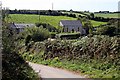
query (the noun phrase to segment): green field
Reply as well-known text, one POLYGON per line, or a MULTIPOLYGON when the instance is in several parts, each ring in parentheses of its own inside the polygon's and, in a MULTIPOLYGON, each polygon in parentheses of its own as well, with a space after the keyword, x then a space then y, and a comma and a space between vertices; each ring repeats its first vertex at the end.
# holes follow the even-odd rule
MULTIPOLYGON (((10 15, 11 19, 8 21, 12 22, 21 23, 35 23, 39 22, 39 15, 35 15, 21 14, 12 14, 10 15)), ((57 28, 60 21, 61 20, 76 20, 76 18, 74 18, 63 16, 48 16, 40 15, 40 22, 44 23, 48 23, 57 28)))
POLYGON ((111 13, 107 14, 99 13, 95 13, 95 16, 99 17, 112 18, 118 18, 118 16, 119 18, 118 13, 113 13, 109 14, 111 13))
MULTIPOLYGON (((9 22, 22 23, 35 23, 39 22, 39 15, 35 15, 23 14, 10 14, 9 22)), ((44 23, 48 23, 57 28, 58 28, 58 23, 59 25, 60 20, 77 20, 77 18, 73 18, 64 16, 52 16, 40 15, 40 22, 44 23)), ((107 24, 104 22, 100 22, 91 20, 91 22, 93 25, 94 26, 98 26, 102 24, 107 24)))
POLYGON ((93 27, 99 26, 100 25, 107 24, 107 22, 99 22, 101 21, 97 22, 99 21, 90 20, 93 25, 93 27))

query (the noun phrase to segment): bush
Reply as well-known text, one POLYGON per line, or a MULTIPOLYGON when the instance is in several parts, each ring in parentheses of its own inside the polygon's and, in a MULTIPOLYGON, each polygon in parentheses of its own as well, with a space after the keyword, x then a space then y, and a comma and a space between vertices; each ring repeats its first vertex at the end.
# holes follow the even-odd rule
POLYGON ((105 25, 101 25, 97 28, 96 29, 96 34, 108 35, 111 36, 120 35, 120 29, 119 24, 120 26, 119 22, 120 23, 118 18, 118 20, 116 19, 117 20, 114 19, 112 20, 111 20, 105 25))
POLYGON ((115 35, 116 28, 113 26, 105 25, 107 26, 103 26, 99 28, 97 28, 97 33, 103 35, 107 35, 111 36, 115 35))
POLYGON ((37 27, 42 27, 47 29, 51 32, 54 31, 52 32, 57 31, 58 31, 55 27, 49 24, 43 23, 35 23, 37 27))
POLYGON ((27 64, 23 58, 18 54, 18 50, 16 48, 18 45, 15 44, 16 42, 15 43, 17 35, 16 34, 13 30, 9 29, 9 27, 5 27, 4 25, 2 32, 3 30, 2 34, 2 38, 3 36, 2 41, 3 46, 2 55, 2 80, 23 80, 27 79, 29 80, 29 79, 33 80, 37 79, 35 80, 39 80, 39 77, 38 76, 29 65, 30 64, 27 64))
POLYGON ((65 33, 63 34, 57 34, 56 36, 57 38, 66 39, 75 39, 79 38, 81 34, 79 33, 65 33))
MULTIPOLYGON (((64 67, 68 69, 76 70, 76 71, 80 70, 80 72, 86 73, 90 73, 92 77, 99 78, 103 77, 107 78, 107 75, 104 74, 111 74, 109 75, 110 79, 112 77, 118 78, 120 73, 119 71, 120 59, 119 60, 120 54, 119 56, 120 50, 120 38, 116 36, 115 37, 111 37, 102 35, 103 36, 98 35, 91 36, 89 36, 81 37, 80 40, 73 41, 69 40, 59 40, 49 41, 45 40, 45 41, 41 43, 41 42, 30 43, 31 45, 28 52, 31 54, 31 53, 36 55, 38 56, 33 56, 38 58, 34 58, 34 59, 40 63, 48 65, 52 65, 60 67, 64 67), (70 63, 68 63, 64 62, 66 61, 70 63), (117 74, 115 75, 113 77, 113 74, 117 74), (38 53, 41 52, 43 53, 38 53), (114 69, 113 71, 111 70, 114 69)), ((31 61, 32 59, 32 58, 30 59, 31 61)), ((30 57, 29 54, 28 56, 30 57)))
POLYGON ((119 57, 119 52, 120 52, 119 48, 120 44, 120 38, 116 37, 102 36, 96 35, 92 37, 83 37, 79 40, 75 41, 67 40, 61 40, 49 41, 45 41, 42 43, 31 44, 31 47, 28 48, 33 48, 34 52, 31 53, 34 53, 36 49, 36 51, 40 50, 38 51, 44 51, 45 53, 44 52, 44 57, 49 59, 57 57, 64 59, 64 58, 69 59, 95 59, 93 58, 100 59, 111 58, 109 59, 111 62, 111 59, 115 59, 119 57))
POLYGON ((53 38, 57 37, 56 36, 56 33, 52 33, 54 32, 50 33, 50 37, 53 38))
POLYGON ((48 30, 44 28, 40 27, 29 27, 31 28, 26 28, 21 34, 22 38, 23 36, 26 41, 26 43, 29 43, 30 39, 31 40, 36 42, 37 41, 42 41, 48 38, 49 38, 50 35, 48 30))

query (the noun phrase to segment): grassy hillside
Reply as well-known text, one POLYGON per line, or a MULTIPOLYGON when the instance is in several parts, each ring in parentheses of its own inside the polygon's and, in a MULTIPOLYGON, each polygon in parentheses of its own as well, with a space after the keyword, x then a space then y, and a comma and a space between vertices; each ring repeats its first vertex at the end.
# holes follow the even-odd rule
MULTIPOLYGON (((10 17, 11 17, 10 22, 13 21, 11 22, 23 23, 21 22, 28 23, 34 23, 39 22, 39 15, 35 15, 21 14, 11 14, 10 17)), ((76 20, 76 18, 74 18, 63 16, 48 16, 40 15, 40 22, 44 23, 48 23, 57 28, 58 26, 59 21, 62 20, 76 20)))
MULTIPOLYGON (((21 14, 10 14, 9 22, 22 23, 34 23, 39 22, 39 15, 35 15, 21 14)), ((40 15, 40 22, 44 23, 48 23, 57 28, 58 28, 59 21, 62 20, 77 20, 77 18, 73 18, 64 16, 50 16, 40 15)), ((104 22, 100 22, 91 20, 91 21, 93 25, 94 26, 98 26, 102 24, 107 24, 104 22)))
POLYGON ((99 13, 95 13, 95 16, 108 18, 118 18, 118 13, 108 14, 99 13))
POLYGON ((99 26, 100 25, 107 24, 107 22, 102 22, 98 21, 90 20, 93 25, 93 27, 99 26))

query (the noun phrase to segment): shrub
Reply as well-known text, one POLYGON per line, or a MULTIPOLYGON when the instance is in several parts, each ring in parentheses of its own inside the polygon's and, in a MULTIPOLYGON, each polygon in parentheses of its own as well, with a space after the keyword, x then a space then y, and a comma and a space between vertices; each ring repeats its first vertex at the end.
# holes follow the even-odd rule
MULTIPOLYGON (((43 64, 50 65, 58 66, 59 67, 63 66, 68 69, 76 70, 80 70, 83 73, 89 73, 95 76, 92 76, 98 78, 103 77, 107 77, 107 76, 103 74, 110 74, 110 78, 115 73, 114 77, 116 78, 120 77, 118 75, 120 74, 119 72, 120 58, 119 60, 120 54, 119 56, 120 50, 120 38, 116 36, 117 37, 111 37, 102 35, 94 35, 93 37, 89 36, 81 37, 80 40, 73 41, 69 40, 61 40, 49 41, 45 40, 45 41, 41 43, 42 42, 35 42, 34 44, 30 43, 31 45, 30 49, 33 48, 31 52, 29 49, 29 53, 36 53, 37 57, 37 60, 35 57, 35 60, 43 64), (42 54, 37 52, 35 52, 39 50, 41 53, 42 51, 42 54), (68 63, 64 62, 66 61, 70 63, 68 63), (112 72, 111 69, 114 69, 112 72), (78 67, 76 66, 77 64, 78 66, 78 67), (39 57, 37 56, 40 55, 39 57), (72 66, 71 64, 72 61, 72 66), (108 71, 109 70, 111 71, 108 71)), ((33 58, 29 59, 32 60, 33 58)))
POLYGON ((105 26, 98 28, 97 27, 97 32, 98 34, 107 35, 111 35, 109 36, 115 35, 116 28, 113 26, 105 25, 107 26, 105 26))
POLYGON ((28 44, 30 40, 35 41, 35 42, 38 41, 42 41, 48 38, 50 35, 48 30, 44 28, 40 27, 29 27, 31 28, 27 28, 21 33, 21 37, 22 35, 28 44))
POLYGON ((119 24, 120 26, 119 22, 119 18, 118 20, 116 19, 117 20, 114 19, 112 20, 111 20, 105 25, 100 25, 96 30, 97 35, 98 34, 107 35, 111 36, 120 35, 120 29, 119 24))
POLYGON ((15 44, 16 38, 17 37, 15 32, 8 28, 10 27, 6 26, 8 27, 4 26, 3 27, 2 38, 3 36, 2 41, 3 46, 2 53, 2 80, 8 80, 6 79, 11 80, 21 80, 19 79, 23 80, 26 79, 30 80, 28 79, 35 80, 33 79, 39 80, 39 77, 38 76, 33 70, 25 61, 18 53, 18 51, 16 48, 18 45, 15 44))
POLYGON ((65 33, 63 34, 57 34, 56 36, 57 38, 66 39, 75 39, 79 38, 81 34, 79 33, 65 33))
POLYGON ((35 23, 37 27, 41 27, 42 25, 42 27, 47 29, 51 32, 54 31, 52 32, 57 31, 58 31, 55 27, 47 23, 35 23))

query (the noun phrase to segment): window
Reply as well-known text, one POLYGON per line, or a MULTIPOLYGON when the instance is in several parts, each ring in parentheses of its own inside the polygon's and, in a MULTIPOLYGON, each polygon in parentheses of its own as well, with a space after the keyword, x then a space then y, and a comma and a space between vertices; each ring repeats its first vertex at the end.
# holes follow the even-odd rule
POLYGON ((80 31, 80 28, 78 26, 78 31, 80 31))
POLYGON ((64 27, 63 30, 62 32, 64 32, 64 27))
POLYGON ((68 31, 68 26, 67 28, 67 33, 68 31))
POLYGON ((74 33, 74 29, 72 29, 72 33, 74 33))

